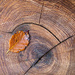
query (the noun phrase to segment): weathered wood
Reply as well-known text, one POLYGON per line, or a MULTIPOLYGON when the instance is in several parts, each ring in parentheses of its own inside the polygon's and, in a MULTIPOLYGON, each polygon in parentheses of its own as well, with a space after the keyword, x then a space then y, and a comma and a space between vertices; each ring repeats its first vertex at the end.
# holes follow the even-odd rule
POLYGON ((0 30, 6 31, 10 31, 14 29, 16 26, 25 22, 28 22, 39 23, 39 18, 41 10, 41 5, 40 5, 37 3, 35 3, 31 1, 27 1, 13 0, 15 1, 12 0, 8 1, 10 0, 5 0, 4 2, 3 0, 0 6, 1 6, 0 19, 1 17, 0 22, 0 30))
POLYGON ((63 4, 62 2, 54 3, 53 5, 51 1, 51 3, 47 2, 46 1, 44 5, 48 7, 46 8, 47 7, 43 7, 42 11, 43 9, 42 15, 40 21, 41 19, 40 24, 44 25, 47 29, 48 29, 53 32, 56 36, 57 37, 58 37, 60 41, 61 39, 61 41, 74 34, 75 32, 75 23, 74 25, 75 21, 75 17, 74 19, 75 15, 75 12, 73 13, 66 8, 69 8, 69 6, 68 6, 65 8, 66 5, 70 5, 68 4, 63 1, 63 4), (65 4, 63 7, 64 2, 65 4))
POLYGON ((50 59, 49 55, 50 57, 51 53, 50 55, 51 52, 50 52, 41 59, 42 60, 38 62, 40 63, 36 64, 36 66, 31 69, 30 70, 27 74, 30 75, 67 75, 65 74, 70 75, 74 75, 75 73, 74 67, 75 69, 74 65, 75 66, 74 62, 75 62, 74 58, 75 48, 75 47, 72 47, 74 46, 69 43, 75 44, 74 43, 73 41, 75 40, 75 37, 74 37, 72 38, 71 38, 63 42, 56 47, 52 50, 53 54, 50 59))
POLYGON ((0 0, 0 75, 74 75, 75 73, 75 35, 75 1, 73 0, 4 0, 0 0), (29 30, 30 38, 30 42, 27 48, 23 51, 19 53, 15 53, 9 52, 7 55, 6 53, 9 48, 9 40, 14 33, 20 30, 25 31, 29 30))

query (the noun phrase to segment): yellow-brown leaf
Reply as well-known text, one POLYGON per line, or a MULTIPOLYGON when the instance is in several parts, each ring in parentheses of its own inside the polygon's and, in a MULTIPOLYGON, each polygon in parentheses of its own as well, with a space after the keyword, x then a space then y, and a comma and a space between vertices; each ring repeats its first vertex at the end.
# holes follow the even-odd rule
POLYGON ((9 41, 9 50, 8 49, 7 54, 9 51, 14 52, 18 53, 19 52, 24 50, 27 45, 28 47, 29 41, 29 36, 28 32, 19 31, 17 32, 13 35, 12 36, 10 40, 9 41))

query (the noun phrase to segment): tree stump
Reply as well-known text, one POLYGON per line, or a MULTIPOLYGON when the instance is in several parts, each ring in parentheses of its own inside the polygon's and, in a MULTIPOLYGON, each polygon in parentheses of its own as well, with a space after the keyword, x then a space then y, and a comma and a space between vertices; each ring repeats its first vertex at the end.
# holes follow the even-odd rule
POLYGON ((75 37, 75 1, 73 0, 0 0, 0 75, 75 75, 75 37), (26 49, 25 50, 18 53, 14 53, 10 52, 7 54, 6 53, 9 48, 9 40, 14 33, 15 33, 20 30, 25 31, 29 30, 30 38, 30 42, 26 49))

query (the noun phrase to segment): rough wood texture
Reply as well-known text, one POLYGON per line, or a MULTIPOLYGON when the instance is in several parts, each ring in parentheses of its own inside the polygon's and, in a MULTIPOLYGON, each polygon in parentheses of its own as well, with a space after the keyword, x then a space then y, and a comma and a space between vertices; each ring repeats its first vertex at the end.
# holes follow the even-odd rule
POLYGON ((75 37, 75 1, 73 0, 0 0, 0 75, 75 75, 75 37), (9 48, 9 40, 11 36, 12 35, 19 30, 25 31, 29 30, 30 36, 30 43, 27 48, 23 51, 19 53, 15 53, 9 52, 7 55, 6 52, 9 48))

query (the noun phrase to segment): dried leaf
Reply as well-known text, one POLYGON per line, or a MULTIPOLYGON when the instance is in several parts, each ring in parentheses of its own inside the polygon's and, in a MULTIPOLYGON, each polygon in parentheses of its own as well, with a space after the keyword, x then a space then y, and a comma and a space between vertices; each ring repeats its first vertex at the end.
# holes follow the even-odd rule
POLYGON ((9 51, 14 52, 18 53, 19 52, 24 50, 27 45, 28 47, 29 41, 29 36, 28 32, 19 31, 17 32, 13 35, 12 36, 10 40, 9 41, 9 50, 8 49, 7 54, 9 51))

